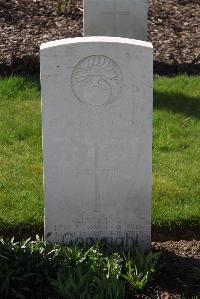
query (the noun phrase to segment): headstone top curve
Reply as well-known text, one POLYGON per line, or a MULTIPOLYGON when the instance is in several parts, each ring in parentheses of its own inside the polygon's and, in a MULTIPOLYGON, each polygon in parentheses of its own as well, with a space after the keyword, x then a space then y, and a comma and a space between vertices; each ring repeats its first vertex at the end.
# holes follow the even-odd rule
POLYGON ((100 43, 114 43, 125 44, 129 44, 137 46, 145 47, 149 48, 153 48, 152 43, 134 39, 125 38, 119 37, 99 36, 92 36, 88 37, 80 37, 63 39, 52 41, 41 44, 40 49, 41 50, 65 45, 81 43, 89 43, 93 42, 100 43))

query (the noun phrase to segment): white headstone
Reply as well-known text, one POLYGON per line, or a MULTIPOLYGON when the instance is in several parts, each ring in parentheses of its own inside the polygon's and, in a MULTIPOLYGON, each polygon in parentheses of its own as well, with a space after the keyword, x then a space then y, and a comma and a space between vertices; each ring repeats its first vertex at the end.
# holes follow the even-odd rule
POLYGON ((132 38, 142 40, 147 40, 147 31, 148 9, 148 0, 84 0, 84 36, 112 36, 132 38))
POLYGON ((45 236, 49 241, 70 244, 81 242, 86 245, 99 240, 114 245, 120 245, 126 248, 132 246, 134 241, 138 240, 139 244, 147 248, 150 243, 151 206, 152 104, 152 47, 150 43, 121 38, 95 37, 68 39, 45 43, 41 47, 41 69, 43 136, 44 179, 45 193, 45 236))

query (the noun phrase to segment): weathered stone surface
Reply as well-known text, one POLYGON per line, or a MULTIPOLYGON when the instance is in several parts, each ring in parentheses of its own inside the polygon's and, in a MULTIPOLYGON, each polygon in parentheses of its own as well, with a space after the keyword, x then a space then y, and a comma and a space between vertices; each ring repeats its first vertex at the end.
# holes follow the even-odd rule
POLYGON ((84 36, 117 36, 137 39, 142 40, 146 40, 147 38, 148 0, 84 0, 84 36))
POLYGON ((41 46, 41 75, 42 97, 43 141, 45 204, 45 237, 52 242, 69 243, 82 242, 86 244, 99 240, 126 248, 131 246, 136 239, 143 247, 148 247, 150 240, 151 212, 151 176, 152 124, 152 47, 150 43, 121 38, 95 37, 68 39, 46 43, 41 46))

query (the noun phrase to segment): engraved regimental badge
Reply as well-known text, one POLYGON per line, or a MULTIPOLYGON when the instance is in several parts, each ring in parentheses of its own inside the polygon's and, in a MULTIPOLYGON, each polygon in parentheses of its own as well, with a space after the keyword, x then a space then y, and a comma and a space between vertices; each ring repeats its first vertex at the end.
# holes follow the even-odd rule
POLYGON ((122 85, 122 78, 121 71, 117 63, 108 57, 101 55, 94 55, 85 58, 78 63, 75 67, 72 74, 71 81, 72 89, 77 99, 81 102, 88 105, 95 106, 99 106, 106 105, 112 103, 116 99, 120 92, 122 85))

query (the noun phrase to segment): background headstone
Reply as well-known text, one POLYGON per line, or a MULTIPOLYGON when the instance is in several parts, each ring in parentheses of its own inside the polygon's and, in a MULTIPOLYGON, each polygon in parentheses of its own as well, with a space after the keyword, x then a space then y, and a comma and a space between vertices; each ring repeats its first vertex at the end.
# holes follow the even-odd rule
POLYGON ((85 244, 91 244, 98 240, 114 245, 119 245, 126 248, 132 246, 134 241, 138 240, 139 244, 145 247, 149 247, 150 241, 151 213, 152 117, 152 47, 150 43, 121 38, 97 37, 87 37, 54 41, 41 45, 41 75, 42 97, 43 143, 45 202, 45 236, 49 241, 70 244, 81 242, 85 244))
POLYGON ((148 9, 148 0, 84 0, 84 36, 116 36, 132 38, 142 40, 147 40, 147 31, 148 9))

